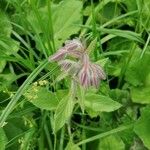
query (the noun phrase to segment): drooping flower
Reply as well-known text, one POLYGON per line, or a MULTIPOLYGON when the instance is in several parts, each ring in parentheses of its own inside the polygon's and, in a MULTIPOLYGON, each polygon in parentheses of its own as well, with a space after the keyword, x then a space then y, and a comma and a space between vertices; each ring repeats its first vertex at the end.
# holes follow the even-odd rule
POLYGON ((85 53, 84 53, 81 60, 80 59, 82 67, 78 74, 79 81, 81 85, 85 87, 89 87, 90 85, 90 66, 89 68, 90 65, 89 58, 87 54, 85 53))
POLYGON ((89 55, 88 57, 87 53, 84 53, 83 57, 81 61, 82 61, 82 67, 79 73, 78 72, 78 76, 80 84, 86 88, 91 87, 89 86, 93 86, 97 88, 98 88, 98 86, 100 82, 100 80, 107 78, 105 76, 105 74, 101 67, 93 63, 89 60, 89 55))
POLYGON ((53 55, 48 59, 51 61, 57 61, 59 66, 61 67, 62 71, 68 72, 68 74, 75 78, 83 87, 87 88, 91 86, 98 88, 100 81, 106 79, 106 77, 105 73, 101 67, 101 66, 91 62, 89 58, 88 54, 85 49, 83 45, 78 39, 73 39, 75 40, 72 40, 65 42, 65 46, 63 47, 59 50, 53 55), (78 58, 76 60, 66 59, 66 55, 67 56, 78 58))

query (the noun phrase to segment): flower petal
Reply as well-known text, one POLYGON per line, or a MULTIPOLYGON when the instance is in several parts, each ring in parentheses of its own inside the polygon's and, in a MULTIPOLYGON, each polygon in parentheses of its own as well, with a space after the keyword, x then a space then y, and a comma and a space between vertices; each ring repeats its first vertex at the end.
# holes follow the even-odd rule
POLYGON ((49 57, 49 61, 58 61, 64 59, 67 53, 66 49, 62 49, 64 48, 61 49, 56 52, 56 53, 49 57))
POLYGON ((77 50, 82 50, 83 48, 83 46, 81 42, 79 41, 81 40, 75 39, 71 40, 65 42, 65 47, 68 51, 77 50))

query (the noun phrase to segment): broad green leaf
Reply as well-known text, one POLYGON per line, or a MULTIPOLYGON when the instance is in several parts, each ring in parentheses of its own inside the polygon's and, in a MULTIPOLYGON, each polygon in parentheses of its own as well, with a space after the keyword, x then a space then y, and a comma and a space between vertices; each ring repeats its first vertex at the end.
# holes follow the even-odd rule
POLYGON ((144 85, 145 87, 149 87, 150 85, 150 73, 149 73, 145 81, 144 85))
POLYGON ((0 150, 5 150, 5 147, 7 143, 7 139, 4 131, 3 128, 0 128, 0 150))
POLYGON ((14 74, 8 72, 4 74, 1 73, 0 76, 0 90, 3 90, 1 91, 8 89, 6 88, 10 88, 13 82, 16 80, 17 76, 14 74))
POLYGON ((67 96, 68 92, 69 92, 68 89, 63 89, 65 90, 60 89, 62 90, 58 90, 56 93, 57 99, 60 100, 64 97, 67 96))
POLYGON ((45 87, 39 86, 32 86, 32 87, 28 89, 28 90, 25 94, 25 96, 27 99, 28 100, 32 103, 37 107, 41 109, 52 110, 54 110, 57 106, 59 101, 56 96, 55 94, 50 91, 45 87))
POLYGON ((145 53, 142 58, 140 58, 141 54, 141 49, 137 48, 135 51, 129 64, 127 70, 125 74, 125 80, 134 86, 136 86, 144 84, 145 81, 150 72, 150 53, 148 52, 145 53))
POLYGON ((149 149, 150 149, 150 132, 149 128, 150 122, 150 106, 148 106, 142 109, 140 118, 136 121, 134 128, 135 133, 138 135, 143 142, 145 146, 149 149))
POLYGON ((109 112, 114 111, 118 109, 122 106, 121 104, 111 99, 110 97, 97 94, 88 93, 87 95, 86 93, 85 100, 85 106, 90 109, 96 112, 109 112))
POLYGON ((11 149, 17 149, 15 150, 19 149, 20 145, 18 142, 19 138, 22 138, 24 136, 25 130, 26 132, 29 128, 28 124, 29 125, 26 121, 25 123, 25 117, 22 117, 22 118, 18 116, 15 118, 7 120, 7 122, 5 126, 4 127, 5 134, 7 135, 8 141, 12 141, 11 140, 13 141, 8 144, 12 144, 11 147, 11 149), (18 136, 19 135, 21 136, 18 136))
POLYGON ((98 15, 100 22, 102 24, 108 21, 109 21, 114 18, 120 14, 121 10, 118 6, 117 8, 116 5, 117 1, 115 4, 115 0, 113 4, 113 1, 105 5, 101 11, 100 12, 99 17, 98 15))
POLYGON ((141 8, 140 6, 141 12, 141 17, 142 19, 141 18, 142 23, 147 30, 150 31, 150 14, 149 16, 150 12, 150 1, 148 0, 142 0, 144 1, 140 1, 140 4, 141 8))
POLYGON ((128 11, 138 10, 137 9, 137 0, 124 0, 123 2, 127 7, 128 11))
POLYGON ((150 87, 140 87, 138 88, 131 88, 131 97, 133 102, 143 104, 150 104, 150 87))
MULTIPOLYGON (((52 2, 52 24, 54 32, 54 39, 56 48, 60 47, 65 40, 69 38, 72 34, 77 34, 80 29, 79 24, 83 23, 82 22, 81 14, 82 6, 82 2, 78 0, 66 0, 62 1, 58 4, 53 4, 52 2)), ((34 29, 36 33, 42 33, 45 31, 42 31, 39 21, 34 12, 35 11, 31 11, 27 17, 27 19, 30 23, 34 29)), ((45 28, 47 28, 48 20, 48 10, 46 5, 45 7, 42 7, 38 9, 42 22, 44 22, 45 28)), ((47 45, 47 41, 43 41, 45 42, 45 45, 47 45)), ((32 32, 34 32, 33 29, 32 32)), ((49 34, 51 34, 50 32, 49 34)))
POLYGON ((106 137, 102 139, 101 138, 99 145, 98 150, 125 150, 125 145, 119 136, 115 135, 111 135, 106 137))
POLYGON ((81 150, 79 147, 70 140, 65 149, 66 150, 81 150))
POLYGON ((19 49, 19 42, 16 41, 11 38, 5 36, 1 36, 0 34, 0 56, 7 55, 15 54, 13 55, 15 55, 19 49))
POLYGON ((0 74, 2 72, 5 67, 6 63, 6 61, 5 60, 1 60, 0 63, 0 74))
POLYGON ((130 51, 130 50, 133 46, 133 44, 134 42, 128 39, 126 39, 122 37, 116 37, 112 39, 108 44, 108 50, 111 51, 119 51, 121 50, 126 51, 124 50, 130 51))
POLYGON ((124 100, 126 100, 126 101, 130 99, 129 92, 126 90, 122 90, 115 88, 117 89, 113 89, 109 91, 109 94, 111 98, 116 100, 120 102, 124 100))
POLYGON ((1 19, 0 24, 0 35, 4 35, 8 37, 9 37, 11 33, 12 27, 7 16, 0 10, 0 21, 1 19))
MULTIPOLYGON (((0 58, 2 58, 4 56, 11 55, 15 55, 19 49, 19 42, 16 41, 9 37, 7 37, 4 35, 0 35, 0 58)), ((0 60, 0 72, 2 72, 5 67, 6 63, 6 60, 2 60, 1 62, 0 60)))
POLYGON ((78 0, 64 0, 56 7, 52 17, 53 20, 54 36, 56 47, 60 46, 69 36, 78 32, 80 28, 79 29, 79 24, 83 23, 82 22, 81 14, 82 6, 82 2, 78 0))
POLYGON ((62 128, 65 123, 70 119, 73 109, 74 105, 74 100, 73 102, 72 96, 68 95, 62 99, 59 103, 56 109, 54 119, 54 132, 56 132, 61 128, 62 128))

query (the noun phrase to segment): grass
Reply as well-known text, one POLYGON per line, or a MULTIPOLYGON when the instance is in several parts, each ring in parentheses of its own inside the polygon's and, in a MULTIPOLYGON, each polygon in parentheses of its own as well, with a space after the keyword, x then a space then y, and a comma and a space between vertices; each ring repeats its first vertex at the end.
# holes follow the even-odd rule
MULTIPOLYGON (((150 140, 149 126, 149 122, 150 111, 149 107, 150 101, 150 48, 149 44, 150 40, 150 24, 149 20, 150 16, 150 2, 147 0, 140 1, 136 0, 46 0, 16 1, 2 0, 0 4, 0 107, 0 150, 10 150, 14 149, 31 150, 35 149, 44 150, 100 150, 98 149, 107 150, 118 150, 137 149, 146 150, 150 149, 149 138, 150 140), (90 57, 90 61, 101 66, 105 72, 106 76, 106 80, 102 80, 98 88, 91 87, 85 89, 80 83, 77 76, 62 70, 58 63, 48 61, 49 56, 54 56, 67 40, 76 39, 77 37, 81 40, 90 57)), ((77 59, 66 57, 72 61, 77 61, 77 59)), ((75 71, 74 67, 71 72, 75 71)))

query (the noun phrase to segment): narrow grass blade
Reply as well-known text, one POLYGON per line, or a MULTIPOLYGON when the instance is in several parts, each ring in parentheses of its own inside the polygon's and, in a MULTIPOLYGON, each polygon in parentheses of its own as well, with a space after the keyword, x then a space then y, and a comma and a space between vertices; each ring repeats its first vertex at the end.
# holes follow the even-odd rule
POLYGON ((142 43, 144 43, 144 41, 140 36, 140 35, 134 32, 126 30, 113 29, 99 28, 98 30, 104 33, 112 34, 115 35, 129 39, 135 41, 142 43))
POLYGON ((117 133, 131 128, 133 127, 133 124, 130 125, 122 126, 111 130, 104 133, 99 134, 97 135, 84 140, 76 144, 77 146, 78 144, 78 146, 86 143, 91 142, 98 139, 105 137, 109 135, 117 133))

